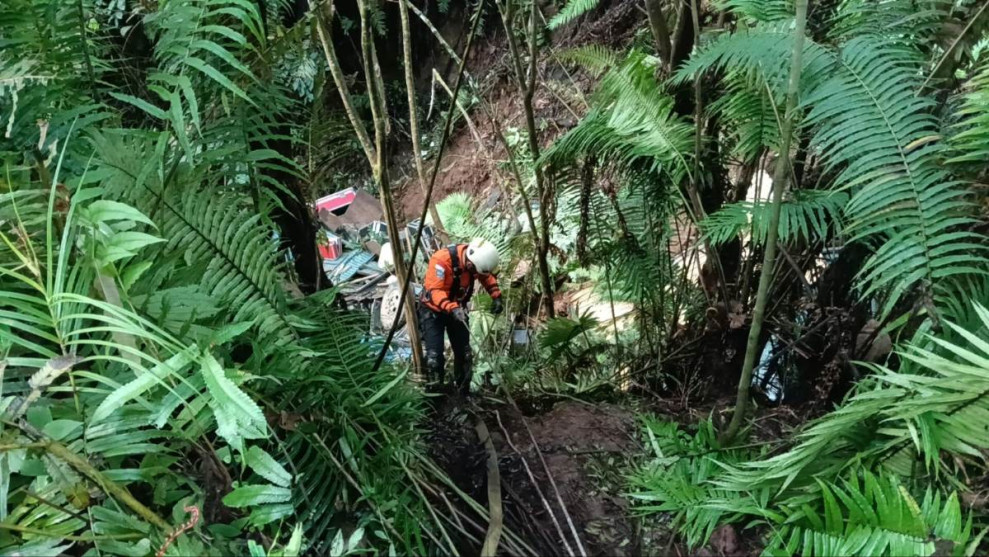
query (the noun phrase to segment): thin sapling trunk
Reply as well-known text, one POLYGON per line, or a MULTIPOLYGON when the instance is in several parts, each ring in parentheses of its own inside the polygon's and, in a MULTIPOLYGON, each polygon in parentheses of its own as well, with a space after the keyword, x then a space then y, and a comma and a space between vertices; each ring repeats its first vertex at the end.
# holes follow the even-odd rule
POLYGON ((744 420, 750 397, 749 393, 753 369, 759 352, 762 327, 764 321, 777 248, 778 231, 783 195, 789 175, 791 161, 790 150, 796 111, 807 10, 807 0, 796 0, 796 24, 793 34, 793 44, 785 113, 781 127, 779 156, 774 170, 772 204, 764 256, 742 371, 737 391, 737 399, 733 418, 721 437, 722 443, 730 442, 738 432, 744 420))
MULTIPOLYGON (((408 7, 404 0, 398 0, 399 6, 403 48, 403 56, 404 72, 409 112, 409 125, 416 172, 420 187, 425 194, 427 186, 421 151, 419 127, 412 59, 412 49, 408 7)), ((429 212, 439 236, 444 243, 450 241, 443 227, 441 219, 434 202, 429 204, 429 212)))

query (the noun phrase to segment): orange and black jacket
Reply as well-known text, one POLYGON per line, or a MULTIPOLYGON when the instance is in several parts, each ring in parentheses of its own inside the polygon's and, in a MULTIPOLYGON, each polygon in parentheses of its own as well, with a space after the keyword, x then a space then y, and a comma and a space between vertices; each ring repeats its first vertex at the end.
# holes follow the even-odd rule
POLYGON ((502 296, 496 278, 493 274, 472 272, 468 271, 464 253, 468 244, 457 244, 437 251, 430 258, 424 281, 424 288, 421 298, 422 303, 433 311, 449 313, 467 303, 472 296, 475 277, 480 282, 493 299, 502 296))

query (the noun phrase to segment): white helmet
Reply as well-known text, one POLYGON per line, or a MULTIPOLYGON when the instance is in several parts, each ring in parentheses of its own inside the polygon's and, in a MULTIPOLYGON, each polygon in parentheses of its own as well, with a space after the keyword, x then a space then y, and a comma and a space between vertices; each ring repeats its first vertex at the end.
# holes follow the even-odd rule
POLYGON ((384 271, 391 273, 395 267, 394 257, 392 249, 391 243, 386 243, 380 247, 378 261, 378 266, 384 271))
POLYGON ((490 273, 496 270, 499 264, 499 254, 496 247, 490 242, 484 239, 476 238, 467 246, 466 255, 468 259, 480 273, 490 273))

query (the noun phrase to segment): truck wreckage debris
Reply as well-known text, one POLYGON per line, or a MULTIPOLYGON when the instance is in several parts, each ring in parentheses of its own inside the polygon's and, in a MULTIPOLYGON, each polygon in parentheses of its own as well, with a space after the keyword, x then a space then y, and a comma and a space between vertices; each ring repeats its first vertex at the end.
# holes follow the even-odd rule
MULTIPOLYGON (((400 286, 387 269, 391 259, 391 251, 388 242, 388 226, 383 220, 383 214, 379 201, 368 193, 354 188, 348 188, 319 199, 315 202, 315 209, 323 229, 319 247, 323 262, 324 271, 351 307, 362 307, 371 313, 371 333, 377 335, 387 331, 398 313, 400 286)), ((432 253, 441 246, 431 227, 425 224, 418 256, 425 265, 432 253)), ((399 234, 405 253, 409 253, 420 226, 418 219, 408 223, 399 234)), ((408 337, 403 324, 393 343, 400 352, 408 347, 408 337)), ((415 293, 422 288, 415 283, 415 293)))

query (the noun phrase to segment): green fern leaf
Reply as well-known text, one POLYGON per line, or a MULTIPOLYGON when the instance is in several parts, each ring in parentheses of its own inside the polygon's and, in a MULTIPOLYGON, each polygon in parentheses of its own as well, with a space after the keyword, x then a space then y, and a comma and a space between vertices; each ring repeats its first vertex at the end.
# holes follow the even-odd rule
POLYGON ((583 156, 592 155, 618 166, 644 162, 652 172, 665 175, 677 184, 690 169, 687 159, 693 152, 693 127, 673 112, 673 99, 659 88, 653 76, 659 59, 633 51, 623 63, 606 74, 594 96, 594 108, 582 121, 543 153, 539 163, 555 168, 561 168, 583 156))
POLYGON ((744 20, 751 23, 768 23, 793 19, 795 15, 794 4, 792 0, 715 0, 715 4, 719 10, 732 12, 744 20))
POLYGON ((223 368, 211 354, 205 354, 201 360, 201 372, 210 395, 209 404, 217 421, 217 433, 234 447, 243 450, 243 440, 248 439, 259 439, 267 437, 267 423, 259 406, 245 393, 227 377, 223 368))
MULTIPOLYGON (((829 229, 833 228, 833 233, 837 235, 841 233, 841 212, 848 198, 845 193, 810 190, 794 191, 789 199, 783 201, 778 231, 779 238, 782 242, 825 240, 830 236, 829 229)), ((768 236, 768 215, 771 207, 764 203, 738 202, 725 205, 722 209, 710 215, 701 223, 701 227, 712 243, 719 245, 729 241, 748 231, 751 226, 753 242, 763 246, 768 236)))
POLYGON ((726 78, 726 92, 708 107, 709 111, 717 115, 725 124, 726 131, 734 137, 733 153, 744 161, 753 162, 767 149, 778 151, 779 131, 779 116, 784 112, 779 98, 770 97, 760 78, 744 73, 732 72, 726 78))
POLYGON ((222 498, 224 504, 229 507, 240 508, 269 503, 280 503, 288 501, 291 497, 291 492, 288 488, 270 485, 246 485, 237 488, 222 498))
POLYGON ((140 374, 132 381, 114 390, 103 400, 90 417, 89 425, 95 425, 129 402, 139 397, 156 385, 163 385, 166 378, 176 373, 195 360, 196 355, 194 350, 186 350, 174 355, 166 361, 155 366, 145 373, 140 374))
POLYGON ((855 239, 885 238, 858 278, 864 283, 863 296, 885 292, 884 316, 889 313, 901 297, 919 287, 930 290, 946 278, 983 272, 986 261, 982 236, 957 230, 972 222, 967 186, 953 180, 934 160, 938 147, 927 142, 936 132, 936 123, 929 114, 930 100, 914 95, 915 77, 909 55, 871 39, 854 39, 844 46, 832 76, 802 102, 812 107, 806 121, 816 129, 810 144, 822 157, 829 168, 840 169, 835 184, 853 193, 846 209, 850 232, 855 239))
POLYGON ((869 36, 895 42, 898 46, 910 49, 915 57, 920 47, 934 38, 953 7, 951 0, 886 0, 879 2, 868 0, 846 0, 838 5, 828 34, 834 39, 840 41, 857 37, 869 36))
POLYGON ((547 25, 548 29, 554 30, 575 20, 581 16, 597 7, 601 0, 567 0, 566 5, 555 15, 550 20, 547 25))
POLYGON ((288 487, 292 479, 292 475, 279 463, 269 454, 255 445, 253 445, 248 449, 245 459, 246 464, 258 474, 274 484, 283 487, 288 487))
POLYGON ((587 69, 596 75, 599 75, 617 64, 619 60, 618 55, 615 51, 605 46, 592 44, 563 50, 557 53, 558 58, 562 60, 574 62, 587 69))
POLYGON ((959 120, 951 128, 954 133, 950 138, 951 156, 948 160, 949 163, 972 163, 978 166, 989 160, 989 111, 985 110, 989 103, 989 63, 983 63, 981 67, 965 85, 965 90, 961 97, 960 107, 955 115, 959 120))

